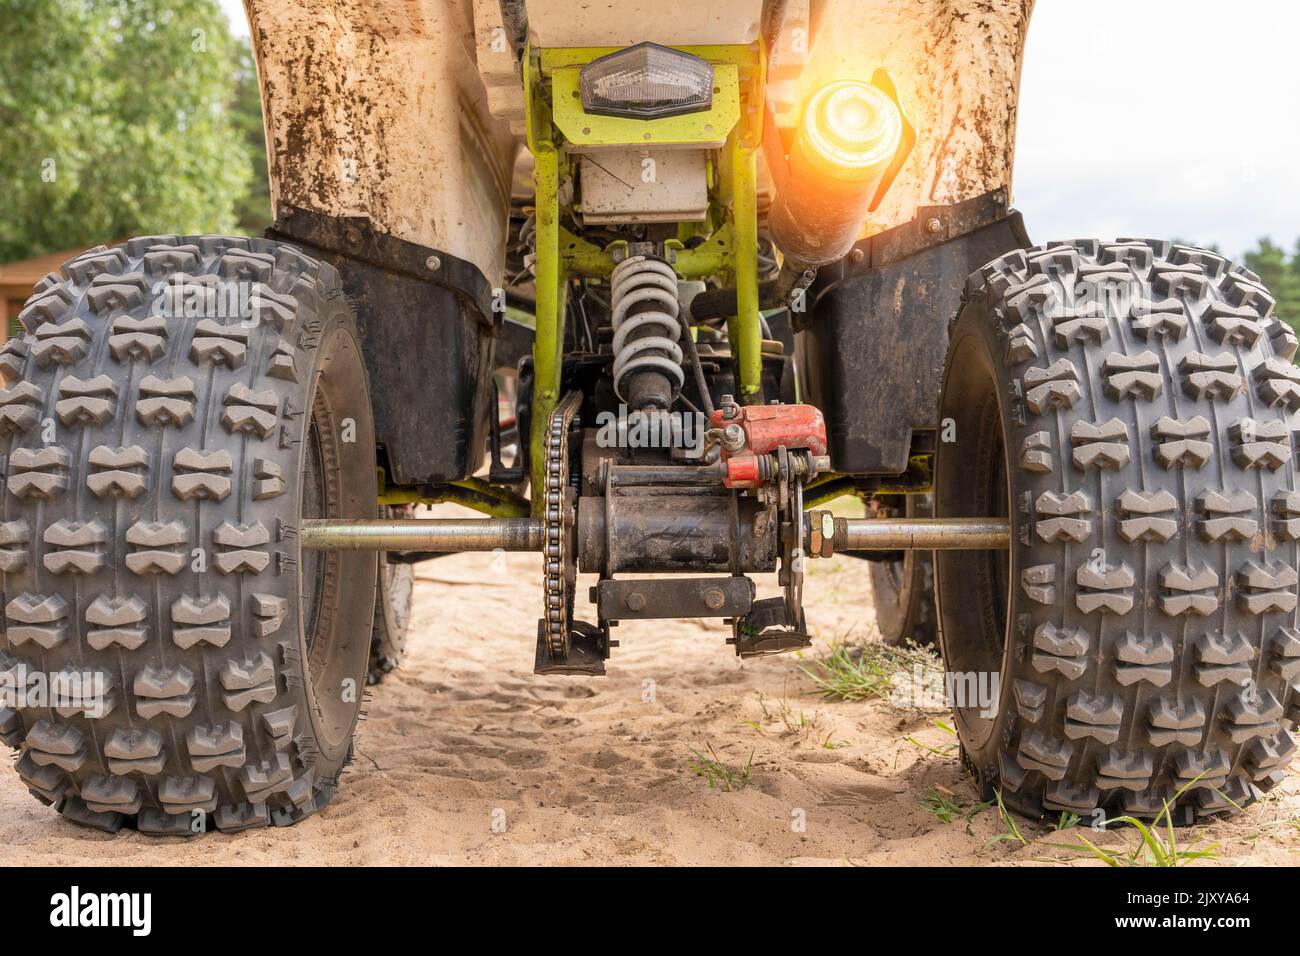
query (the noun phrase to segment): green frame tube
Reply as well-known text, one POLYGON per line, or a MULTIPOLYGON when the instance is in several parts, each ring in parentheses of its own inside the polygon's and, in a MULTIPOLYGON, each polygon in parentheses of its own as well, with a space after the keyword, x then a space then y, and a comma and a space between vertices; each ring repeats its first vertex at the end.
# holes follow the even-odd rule
MULTIPOLYGON (((614 266, 612 254, 564 230, 560 223, 559 188, 565 158, 554 138, 550 103, 543 88, 543 54, 577 64, 586 63, 601 51, 579 50, 541 51, 529 48, 525 55, 524 74, 528 143, 534 157, 536 324, 533 352, 534 390, 528 441, 533 515, 541 515, 543 500, 536 490, 545 486, 545 448, 551 415, 560 398, 567 285, 570 275, 592 278, 608 276, 614 266)), ((683 278, 701 278, 714 275, 731 277, 737 289, 738 315, 728 320, 741 402, 762 403, 762 344, 758 293, 757 152, 761 131, 743 118, 728 136, 718 185, 729 210, 728 218, 700 248, 677 250, 674 267, 683 278)), ((762 50, 756 47, 702 48, 699 52, 711 60, 742 63, 742 105, 748 100, 748 116, 760 116, 764 75, 762 50)))
POLYGON ((544 500, 537 490, 545 487, 545 449, 550 417, 558 402, 561 383, 564 318, 564 290, 566 283, 560 251, 560 231, 558 198, 560 157, 555 145, 548 140, 534 143, 535 171, 535 235, 536 329, 533 349, 534 385, 529 440, 533 514, 541 515, 544 500))
POLYGON ((728 332, 736 365, 741 402, 745 404, 761 404, 764 399, 762 392, 762 341, 759 308, 757 249, 758 238, 756 150, 743 142, 743 137, 736 132, 732 136, 730 164, 733 231, 734 274, 737 292, 737 315, 728 320, 728 332))

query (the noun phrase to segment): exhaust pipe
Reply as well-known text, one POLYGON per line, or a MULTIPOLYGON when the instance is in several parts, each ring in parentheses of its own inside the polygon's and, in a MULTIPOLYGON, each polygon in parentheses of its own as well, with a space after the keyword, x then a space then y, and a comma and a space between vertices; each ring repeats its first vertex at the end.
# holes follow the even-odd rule
POLYGON ((772 237, 794 271, 812 270, 845 257, 857 239, 868 214, 878 206, 914 144, 915 132, 903 111, 891 78, 884 70, 877 70, 871 82, 844 79, 817 90, 805 108, 787 158, 771 116, 765 122, 763 149, 778 192, 768 219, 772 237))

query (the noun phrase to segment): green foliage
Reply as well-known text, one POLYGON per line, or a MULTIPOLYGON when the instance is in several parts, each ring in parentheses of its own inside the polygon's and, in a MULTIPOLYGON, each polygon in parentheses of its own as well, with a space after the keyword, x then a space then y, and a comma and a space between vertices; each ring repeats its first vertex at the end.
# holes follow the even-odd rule
POLYGON ((148 232, 228 232, 235 226, 235 202, 248 191, 251 162, 244 132, 232 118, 231 105, 238 73, 237 46, 230 36, 227 21, 214 0, 0 0, 0 184, 0 262, 148 232))
POLYGON ((1028 840, 1020 829, 1015 819, 1007 809, 1003 800, 1001 789, 995 791, 995 798, 1001 820, 1006 829, 986 842, 985 849, 1003 842, 1012 842, 1024 846, 1028 844, 1028 840))
POLYGON ((1275 314, 1294 328, 1300 329, 1300 239, 1298 239, 1290 256, 1267 236, 1259 240, 1257 248, 1245 254, 1243 264, 1258 274, 1277 301, 1275 314))
POLYGON ((251 235, 260 235, 273 219, 268 176, 268 161, 259 89, 253 55, 248 43, 241 38, 237 40, 235 92, 231 113, 231 123, 242 137, 247 148, 250 164, 249 187, 235 203, 235 215, 239 231, 251 235))

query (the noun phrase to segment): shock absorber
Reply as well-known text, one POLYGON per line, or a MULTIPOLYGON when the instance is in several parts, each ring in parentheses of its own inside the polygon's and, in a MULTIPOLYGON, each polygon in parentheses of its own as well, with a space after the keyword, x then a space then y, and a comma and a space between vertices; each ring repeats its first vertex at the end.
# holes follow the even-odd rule
POLYGON ((619 263, 611 274, 611 302, 614 362, 612 371, 616 395, 633 410, 669 409, 684 382, 683 355, 679 342, 682 329, 678 319, 679 305, 676 274, 666 260, 654 254, 634 254, 619 263))

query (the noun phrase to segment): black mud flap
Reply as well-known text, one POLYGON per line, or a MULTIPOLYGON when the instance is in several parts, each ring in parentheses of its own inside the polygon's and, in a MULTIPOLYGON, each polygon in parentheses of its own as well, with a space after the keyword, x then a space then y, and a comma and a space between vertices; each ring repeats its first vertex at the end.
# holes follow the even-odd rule
POLYGON ((333 217, 303 209, 283 206, 267 237, 291 242, 339 270, 347 297, 356 310, 373 403, 376 441, 391 484, 405 485, 463 480, 479 467, 487 442, 495 345, 503 323, 502 313, 492 310, 492 287, 475 265, 439 250, 428 248, 376 231, 366 217, 333 217))
POLYGON ((809 294, 810 310, 796 317, 797 347, 804 399, 820 408, 825 416, 833 469, 842 474, 898 475, 907 471, 914 433, 933 429, 948 340, 948 325, 958 310, 967 275, 999 256, 1030 244, 1019 214, 1004 207, 1001 191, 950 206, 921 207, 914 221, 859 242, 844 261, 821 269, 809 294))

